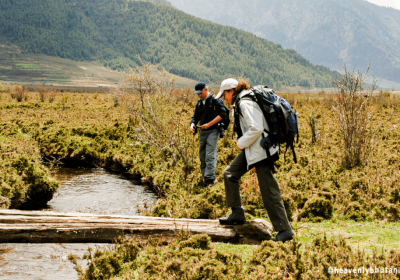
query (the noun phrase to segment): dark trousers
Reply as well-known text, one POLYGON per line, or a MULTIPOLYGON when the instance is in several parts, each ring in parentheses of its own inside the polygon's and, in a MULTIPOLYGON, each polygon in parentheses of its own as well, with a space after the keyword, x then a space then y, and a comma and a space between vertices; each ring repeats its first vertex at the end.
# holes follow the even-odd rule
MULTIPOLYGON (((287 230, 291 229, 281 197, 279 186, 276 179, 270 169, 267 165, 256 166, 256 172, 262 196, 263 202, 273 226, 276 231, 287 230)), ((242 206, 240 194, 240 179, 247 171, 247 163, 244 151, 242 151, 231 163, 224 171, 224 178, 226 197, 228 207, 238 207, 242 206)))

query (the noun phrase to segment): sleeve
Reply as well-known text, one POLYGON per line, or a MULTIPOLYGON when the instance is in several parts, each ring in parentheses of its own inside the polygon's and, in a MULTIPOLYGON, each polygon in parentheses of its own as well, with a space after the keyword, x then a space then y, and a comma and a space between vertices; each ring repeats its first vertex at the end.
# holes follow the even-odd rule
POLYGON ((263 116, 262 111, 255 107, 255 102, 251 101, 247 102, 241 102, 240 107, 242 115, 242 119, 248 128, 248 129, 243 135, 243 136, 238 139, 237 144, 238 148, 244 149, 250 146, 259 138, 262 133, 264 128, 263 125, 263 116))
POLYGON ((224 119, 229 119, 229 115, 228 117, 229 112, 227 112, 227 109, 222 100, 220 98, 215 100, 216 111, 219 116, 224 119))
POLYGON ((195 125, 198 121, 198 101, 195 106, 195 110, 190 122, 190 126, 193 122, 195 125))

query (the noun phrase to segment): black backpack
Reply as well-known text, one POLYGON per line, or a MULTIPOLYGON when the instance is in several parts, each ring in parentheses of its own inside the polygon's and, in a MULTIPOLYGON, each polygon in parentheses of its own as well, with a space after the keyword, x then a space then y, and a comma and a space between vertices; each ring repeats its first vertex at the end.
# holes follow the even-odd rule
MULTIPOLYGON (((221 115, 222 119, 220 122, 223 128, 223 130, 227 130, 229 126, 230 122, 229 115, 230 110, 223 104, 222 108, 221 106, 221 111, 219 114, 221 115)), ((216 100, 213 96, 212 98, 212 102, 214 111, 217 116, 218 114, 216 111, 216 100)))
MULTIPOLYGON (((297 113, 294 113, 290 104, 283 98, 276 95, 272 89, 270 89, 266 86, 260 85, 251 88, 252 93, 243 97, 244 98, 249 98, 258 104, 269 126, 269 131, 265 130, 268 134, 268 136, 263 138, 260 144, 266 150, 268 157, 270 157, 269 148, 278 144, 286 144, 286 148, 285 155, 288 147, 290 147, 293 153, 294 162, 298 163, 294 149, 294 141, 297 134, 297 142, 299 137, 297 113)), ((235 109, 235 127, 239 127, 240 123, 238 117, 240 113, 239 108, 239 104, 240 100, 238 100, 235 109)), ((239 132, 240 128, 235 130, 239 136, 239 132)))

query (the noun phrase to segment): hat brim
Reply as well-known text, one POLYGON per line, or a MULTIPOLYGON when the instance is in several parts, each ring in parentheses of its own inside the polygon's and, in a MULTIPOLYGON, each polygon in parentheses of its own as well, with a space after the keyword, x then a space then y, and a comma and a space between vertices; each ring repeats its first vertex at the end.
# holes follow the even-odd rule
POLYGON ((193 93, 195 94, 199 94, 204 90, 198 90, 193 93))
POLYGON ((221 98, 224 92, 224 91, 225 90, 221 91, 215 96, 215 99, 221 98))

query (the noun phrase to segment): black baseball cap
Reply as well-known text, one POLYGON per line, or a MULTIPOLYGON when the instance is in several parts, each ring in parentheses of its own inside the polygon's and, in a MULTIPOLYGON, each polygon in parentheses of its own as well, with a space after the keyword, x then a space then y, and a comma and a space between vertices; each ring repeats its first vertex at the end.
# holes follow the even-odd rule
POLYGON ((194 94, 199 94, 203 91, 206 86, 207 85, 203 82, 200 82, 195 85, 195 90, 194 94))

